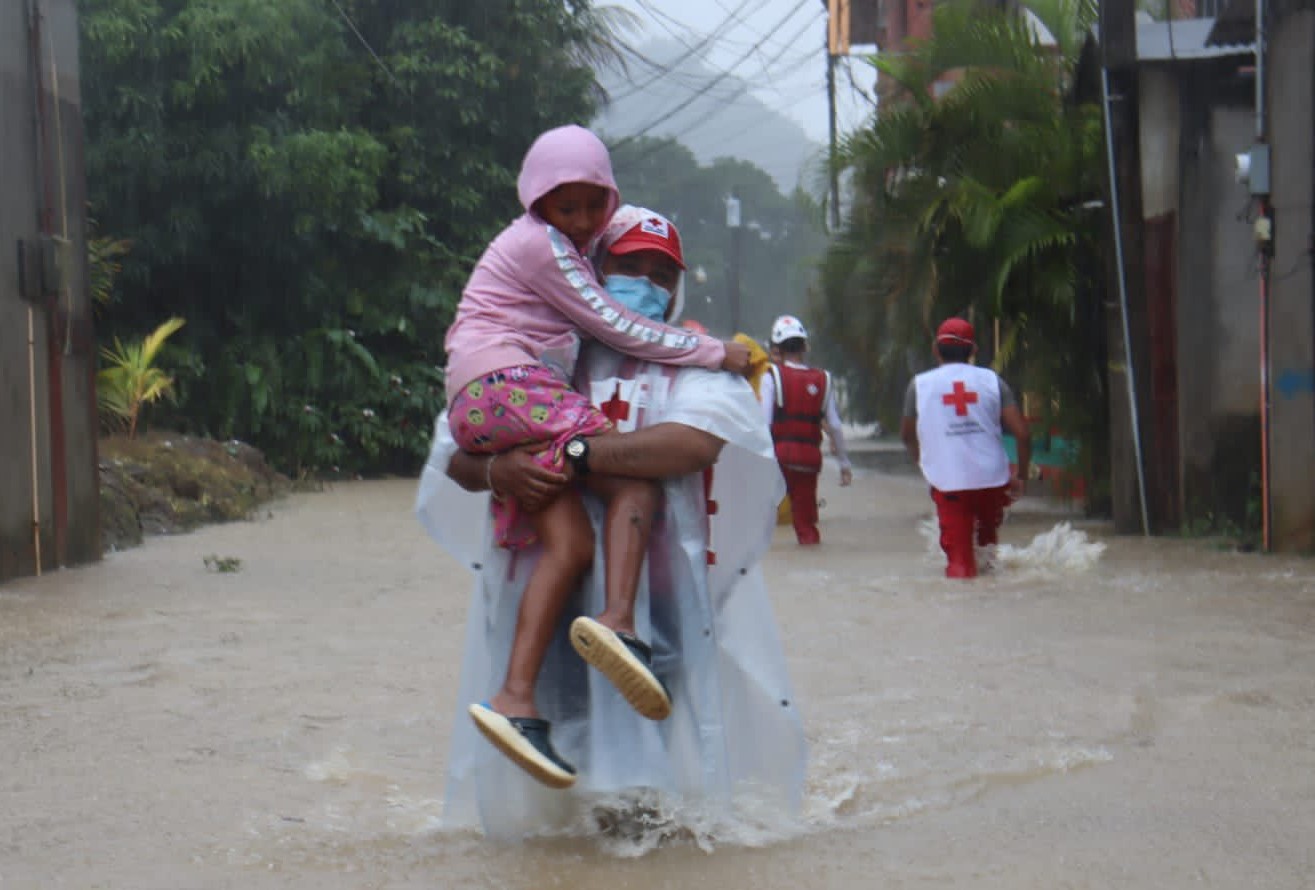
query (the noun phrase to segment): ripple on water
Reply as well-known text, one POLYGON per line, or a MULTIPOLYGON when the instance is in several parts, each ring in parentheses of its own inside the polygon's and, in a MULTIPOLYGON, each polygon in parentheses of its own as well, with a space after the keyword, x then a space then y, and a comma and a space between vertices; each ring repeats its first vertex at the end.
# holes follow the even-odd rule
MULTIPOLYGON (((971 802, 996 790, 1045 779, 1113 760, 1109 750, 1059 740, 994 760, 954 764, 925 761, 903 770, 890 757, 855 758, 856 739, 842 732, 836 738, 815 744, 806 793, 799 815, 791 815, 776 802, 757 799, 748 791, 729 802, 687 800, 648 789, 609 795, 577 795, 565 818, 528 841, 568 849, 584 848, 613 859, 637 859, 664 849, 684 847, 704 852, 725 848, 763 848, 823 832, 879 826, 971 802)), ((360 855, 362 846, 376 852, 428 839, 443 847, 466 844, 476 837, 469 829, 444 826, 441 800, 411 792, 384 772, 363 764, 357 751, 342 746, 304 767, 305 778, 341 790, 306 815, 265 817, 251 836, 273 841, 275 850, 252 851, 252 861, 289 856, 305 864, 333 865, 360 855)))

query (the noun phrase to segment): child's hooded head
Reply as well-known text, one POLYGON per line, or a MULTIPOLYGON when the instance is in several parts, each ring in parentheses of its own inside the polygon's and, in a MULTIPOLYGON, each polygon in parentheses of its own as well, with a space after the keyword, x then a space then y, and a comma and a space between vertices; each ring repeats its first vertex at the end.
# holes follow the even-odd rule
POLYGON ((607 148, 597 136, 583 127, 571 125, 546 131, 537 138, 525 156, 518 182, 518 194, 523 207, 548 222, 572 240, 583 253, 606 224, 619 204, 619 192, 615 182, 607 148))

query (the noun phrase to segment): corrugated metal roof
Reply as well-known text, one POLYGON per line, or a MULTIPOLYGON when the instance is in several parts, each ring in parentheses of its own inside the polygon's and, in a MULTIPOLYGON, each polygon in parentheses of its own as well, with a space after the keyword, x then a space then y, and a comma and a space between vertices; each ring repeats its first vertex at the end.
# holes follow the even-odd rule
POLYGON ((1137 53, 1139 61, 1175 61, 1208 59, 1250 54, 1255 50, 1252 42, 1214 45, 1209 42, 1215 23, 1215 18, 1192 18, 1164 22, 1142 23, 1137 26, 1137 53))
MULTIPOLYGON (((1254 40, 1256 5, 1256 0, 1225 0, 1223 8, 1217 16, 1215 26, 1207 42, 1212 45, 1235 44, 1254 40)), ((1303 10, 1315 10, 1315 0, 1264 0, 1267 7, 1267 19, 1270 28, 1281 27, 1281 22, 1287 15, 1303 10)))
POLYGON ((1255 22, 1255 0, 1228 0, 1223 9, 1217 17, 1214 27, 1206 42, 1211 45, 1223 45, 1244 40, 1254 40, 1255 22))

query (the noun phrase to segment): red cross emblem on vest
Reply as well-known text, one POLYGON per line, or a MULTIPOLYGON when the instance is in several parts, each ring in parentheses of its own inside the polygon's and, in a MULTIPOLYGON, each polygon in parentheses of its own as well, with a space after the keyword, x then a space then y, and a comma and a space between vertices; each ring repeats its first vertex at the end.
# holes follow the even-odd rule
POLYGON ((952 392, 942 396, 942 403, 948 406, 953 405, 957 416, 966 416, 968 412, 967 405, 978 403, 978 394, 973 391, 966 390, 965 384, 961 381, 955 381, 952 388, 952 392))
POLYGON ((600 406, 601 412, 614 423, 630 419, 630 403, 621 398, 619 382, 611 398, 600 406))

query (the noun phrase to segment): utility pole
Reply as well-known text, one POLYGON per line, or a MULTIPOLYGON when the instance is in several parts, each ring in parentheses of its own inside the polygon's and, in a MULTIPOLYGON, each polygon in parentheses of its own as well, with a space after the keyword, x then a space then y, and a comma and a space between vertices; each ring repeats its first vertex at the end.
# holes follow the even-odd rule
POLYGON ((1100 4, 1101 74, 1106 137, 1107 170, 1113 256, 1107 257, 1108 280, 1116 291, 1117 300, 1108 300, 1107 324, 1109 352, 1111 503, 1116 530, 1152 534, 1151 495, 1143 446, 1148 437, 1143 434, 1150 412, 1144 409, 1146 390, 1136 372, 1147 366, 1145 285, 1135 10, 1135 0, 1105 0, 1100 4))
POLYGON ((732 193, 726 200, 726 221, 730 236, 729 284, 732 334, 737 333, 741 330, 741 288, 740 277, 742 220, 740 200, 732 193))
POLYGON ((825 0, 828 12, 826 82, 828 105, 828 121, 829 135, 828 158, 830 220, 832 232, 839 231, 841 225, 839 175, 837 164, 838 129, 837 112, 836 68, 840 56, 849 52, 850 0, 825 0))
POLYGON ((1265 0, 1255 0, 1255 107, 1255 143, 1250 156, 1252 163, 1264 158, 1264 182, 1251 181, 1250 190, 1259 203, 1258 233, 1263 231, 1267 237, 1258 240, 1259 280, 1259 345, 1260 379, 1261 473, 1260 478, 1261 542, 1262 552, 1273 552, 1273 514, 1271 472, 1273 455, 1271 445, 1273 408, 1272 399, 1270 350, 1271 294, 1271 263, 1273 251, 1273 216, 1269 192, 1270 155, 1267 142, 1266 43, 1267 37, 1265 0))
POLYGON ((839 231, 841 225, 839 197, 839 174, 837 166, 837 142, 836 73, 837 57, 828 50, 827 59, 826 78, 828 101, 829 144, 828 159, 828 166, 830 193, 829 199, 831 228, 833 232, 839 231))

